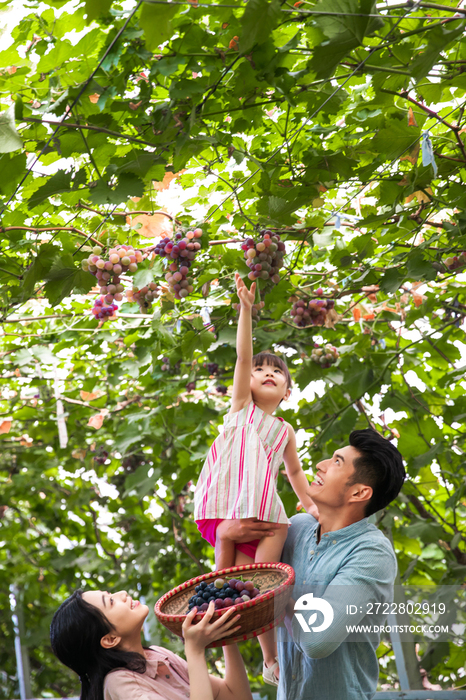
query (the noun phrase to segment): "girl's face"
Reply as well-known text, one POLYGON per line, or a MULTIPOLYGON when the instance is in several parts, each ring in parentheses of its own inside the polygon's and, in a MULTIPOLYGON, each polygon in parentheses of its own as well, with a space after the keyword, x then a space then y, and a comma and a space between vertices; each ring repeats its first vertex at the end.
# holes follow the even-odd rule
POLYGON ((86 591, 82 596, 84 600, 99 609, 113 626, 115 630, 111 633, 124 640, 129 639, 136 635, 139 635, 144 621, 149 611, 148 606, 142 604, 138 601, 134 600, 128 595, 126 591, 122 591, 112 594, 105 591, 86 591))
POLYGON ((251 375, 251 392, 254 400, 276 402, 277 407, 283 398, 288 398, 291 392, 287 387, 287 380, 285 374, 281 368, 266 364, 262 364, 253 367, 251 375))

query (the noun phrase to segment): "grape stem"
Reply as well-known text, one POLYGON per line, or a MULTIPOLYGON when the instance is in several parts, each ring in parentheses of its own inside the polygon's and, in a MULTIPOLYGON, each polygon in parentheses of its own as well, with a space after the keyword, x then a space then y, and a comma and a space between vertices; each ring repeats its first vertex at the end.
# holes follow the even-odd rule
POLYGON ((16 226, 0 227, 0 233, 4 233, 8 231, 16 230, 20 230, 31 231, 36 233, 50 231, 68 231, 72 233, 76 233, 84 237, 88 240, 92 241, 103 248, 106 246, 95 238, 89 236, 84 232, 74 227, 61 227, 57 226, 45 227, 21 226, 14 225, 16 226))

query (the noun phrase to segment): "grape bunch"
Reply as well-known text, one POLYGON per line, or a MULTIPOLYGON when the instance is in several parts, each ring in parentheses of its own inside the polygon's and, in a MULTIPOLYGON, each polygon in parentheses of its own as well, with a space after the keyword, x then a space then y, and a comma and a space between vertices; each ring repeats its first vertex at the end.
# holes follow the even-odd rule
POLYGON ((98 464, 103 466, 108 458, 109 454, 106 450, 100 449, 98 453, 94 456, 94 461, 98 464))
POLYGON ((444 263, 450 271, 457 269, 466 265, 466 252, 464 251, 457 256, 449 257, 444 260, 444 263))
POLYGON ((173 367, 171 366, 169 357, 163 356, 162 361, 161 370, 170 374, 174 374, 179 372, 180 371, 181 361, 178 361, 173 367))
POLYGON ((82 261, 82 269, 96 277, 102 296, 96 300, 92 312, 96 318, 104 320, 109 317, 114 315, 114 311, 118 308, 114 301, 121 301, 123 297, 124 287, 120 279, 120 275, 127 272, 133 273, 137 271, 139 263, 144 259, 141 250, 134 250, 132 246, 126 245, 118 245, 108 250, 106 259, 102 250, 99 246, 94 247, 90 256, 82 261))
MULTIPOLYGON (((252 322, 252 326, 254 329, 257 325, 260 318, 260 312, 263 307, 265 303, 262 300, 260 303, 255 303, 251 308, 252 322)), ((241 305, 238 303, 233 303, 232 306, 237 312, 237 319, 239 316, 241 305)))
POLYGON ((311 359, 322 367, 324 368, 328 368, 338 360, 339 354, 337 348, 330 344, 327 344, 321 347, 316 343, 311 354, 311 359))
POLYGON ((219 372, 219 367, 217 363, 204 363, 204 367, 208 370, 209 375, 217 375, 221 372, 219 372))
POLYGON ((227 386, 223 385, 218 385, 215 390, 215 391, 221 395, 226 395, 228 390, 227 386))
POLYGON ((214 601, 216 610, 226 608, 232 605, 247 602, 261 594, 260 590, 256 587, 252 581, 243 581, 235 578, 227 580, 220 578, 210 583, 203 581, 195 588, 195 594, 189 599, 188 606, 189 606, 188 613, 193 607, 197 607, 200 612, 207 610, 210 601, 214 601))
POLYGON ((300 327, 306 327, 311 325, 316 326, 324 326, 326 315, 328 311, 334 308, 334 301, 327 299, 311 299, 307 304, 305 300, 298 300, 293 305, 290 313, 295 324, 300 327))
POLYGON ((190 393, 195 390, 196 386, 196 381, 191 381, 186 384, 186 389, 188 393, 190 393))
POLYGON ((115 316, 115 311, 118 310, 118 305, 113 301, 109 303, 106 301, 106 297, 100 296, 95 299, 93 308, 90 310, 96 319, 105 321, 107 318, 111 318, 115 316))
POLYGON ((242 243, 241 248, 244 252, 246 263, 251 270, 247 277, 251 280, 255 280, 259 278, 266 280, 270 280, 271 284, 276 284, 280 281, 279 270, 284 264, 283 259, 286 253, 285 244, 280 240, 280 236, 267 229, 259 233, 261 240, 255 242, 253 238, 248 238, 242 243))
POLYGON ((156 254, 166 258, 169 262, 168 271, 165 276, 170 288, 176 299, 180 300, 187 297, 193 290, 193 278, 188 276, 191 265, 195 258, 196 254, 201 249, 201 244, 198 240, 203 234, 202 229, 197 228, 192 231, 187 231, 185 238, 181 232, 177 232, 173 240, 167 237, 161 240, 153 250, 156 254))
POLYGON ((152 308, 152 302, 157 296, 159 289, 154 281, 140 289, 138 287, 134 287, 126 292, 127 300, 138 304, 142 313, 150 312, 152 308))

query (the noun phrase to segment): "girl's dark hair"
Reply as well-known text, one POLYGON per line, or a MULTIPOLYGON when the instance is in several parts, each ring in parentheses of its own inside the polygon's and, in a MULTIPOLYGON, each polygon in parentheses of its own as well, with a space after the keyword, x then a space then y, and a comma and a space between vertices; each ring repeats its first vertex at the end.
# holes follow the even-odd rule
POLYGON ((287 389, 291 389, 292 385, 292 381, 290 373, 286 364, 284 360, 276 355, 266 352, 261 352, 255 355, 254 355, 252 359, 253 367, 259 366, 263 364, 280 368, 284 373, 286 379, 287 385, 287 389))
POLYGON ((115 668, 126 668, 143 674, 146 669, 146 659, 137 652, 129 652, 117 649, 106 649, 101 646, 101 638, 115 629, 100 610, 83 599, 81 590, 77 590, 63 602, 54 615, 51 623, 50 634, 52 650, 59 660, 78 674, 81 682, 81 700, 103 700, 104 696, 103 690, 105 676, 115 668))
POLYGON ((365 509, 365 518, 385 507, 396 498, 404 482, 406 475, 401 454, 395 446, 376 431, 372 429, 364 429, 351 432, 348 442, 361 454, 353 461, 354 473, 347 486, 360 483, 370 486, 373 490, 373 494, 365 509))

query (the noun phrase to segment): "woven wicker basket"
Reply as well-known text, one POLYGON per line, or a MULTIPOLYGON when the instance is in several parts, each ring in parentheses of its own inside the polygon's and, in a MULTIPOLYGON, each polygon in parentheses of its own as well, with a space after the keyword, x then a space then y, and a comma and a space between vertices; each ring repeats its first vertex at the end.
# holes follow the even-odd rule
MULTIPOLYGON (((194 592, 194 588, 202 581, 209 582, 220 577, 228 577, 232 578, 237 574, 255 574, 254 579, 255 585, 261 590, 269 590, 269 592, 258 596, 250 601, 236 605, 237 610, 241 617, 239 621, 240 629, 236 632, 234 637, 228 637, 218 640, 209 646, 216 647, 239 642, 255 637, 272 628, 283 620, 287 603, 290 596, 295 579, 294 569, 285 563, 260 563, 237 566, 202 575, 186 582, 165 594, 156 602, 154 610, 159 621, 172 632, 181 637, 182 633, 182 625, 185 619, 188 608, 188 602, 194 592)), ((222 609, 214 613, 212 620, 216 620, 227 609, 222 609)), ((194 619, 194 623, 201 620, 205 613, 198 613, 194 619)))

